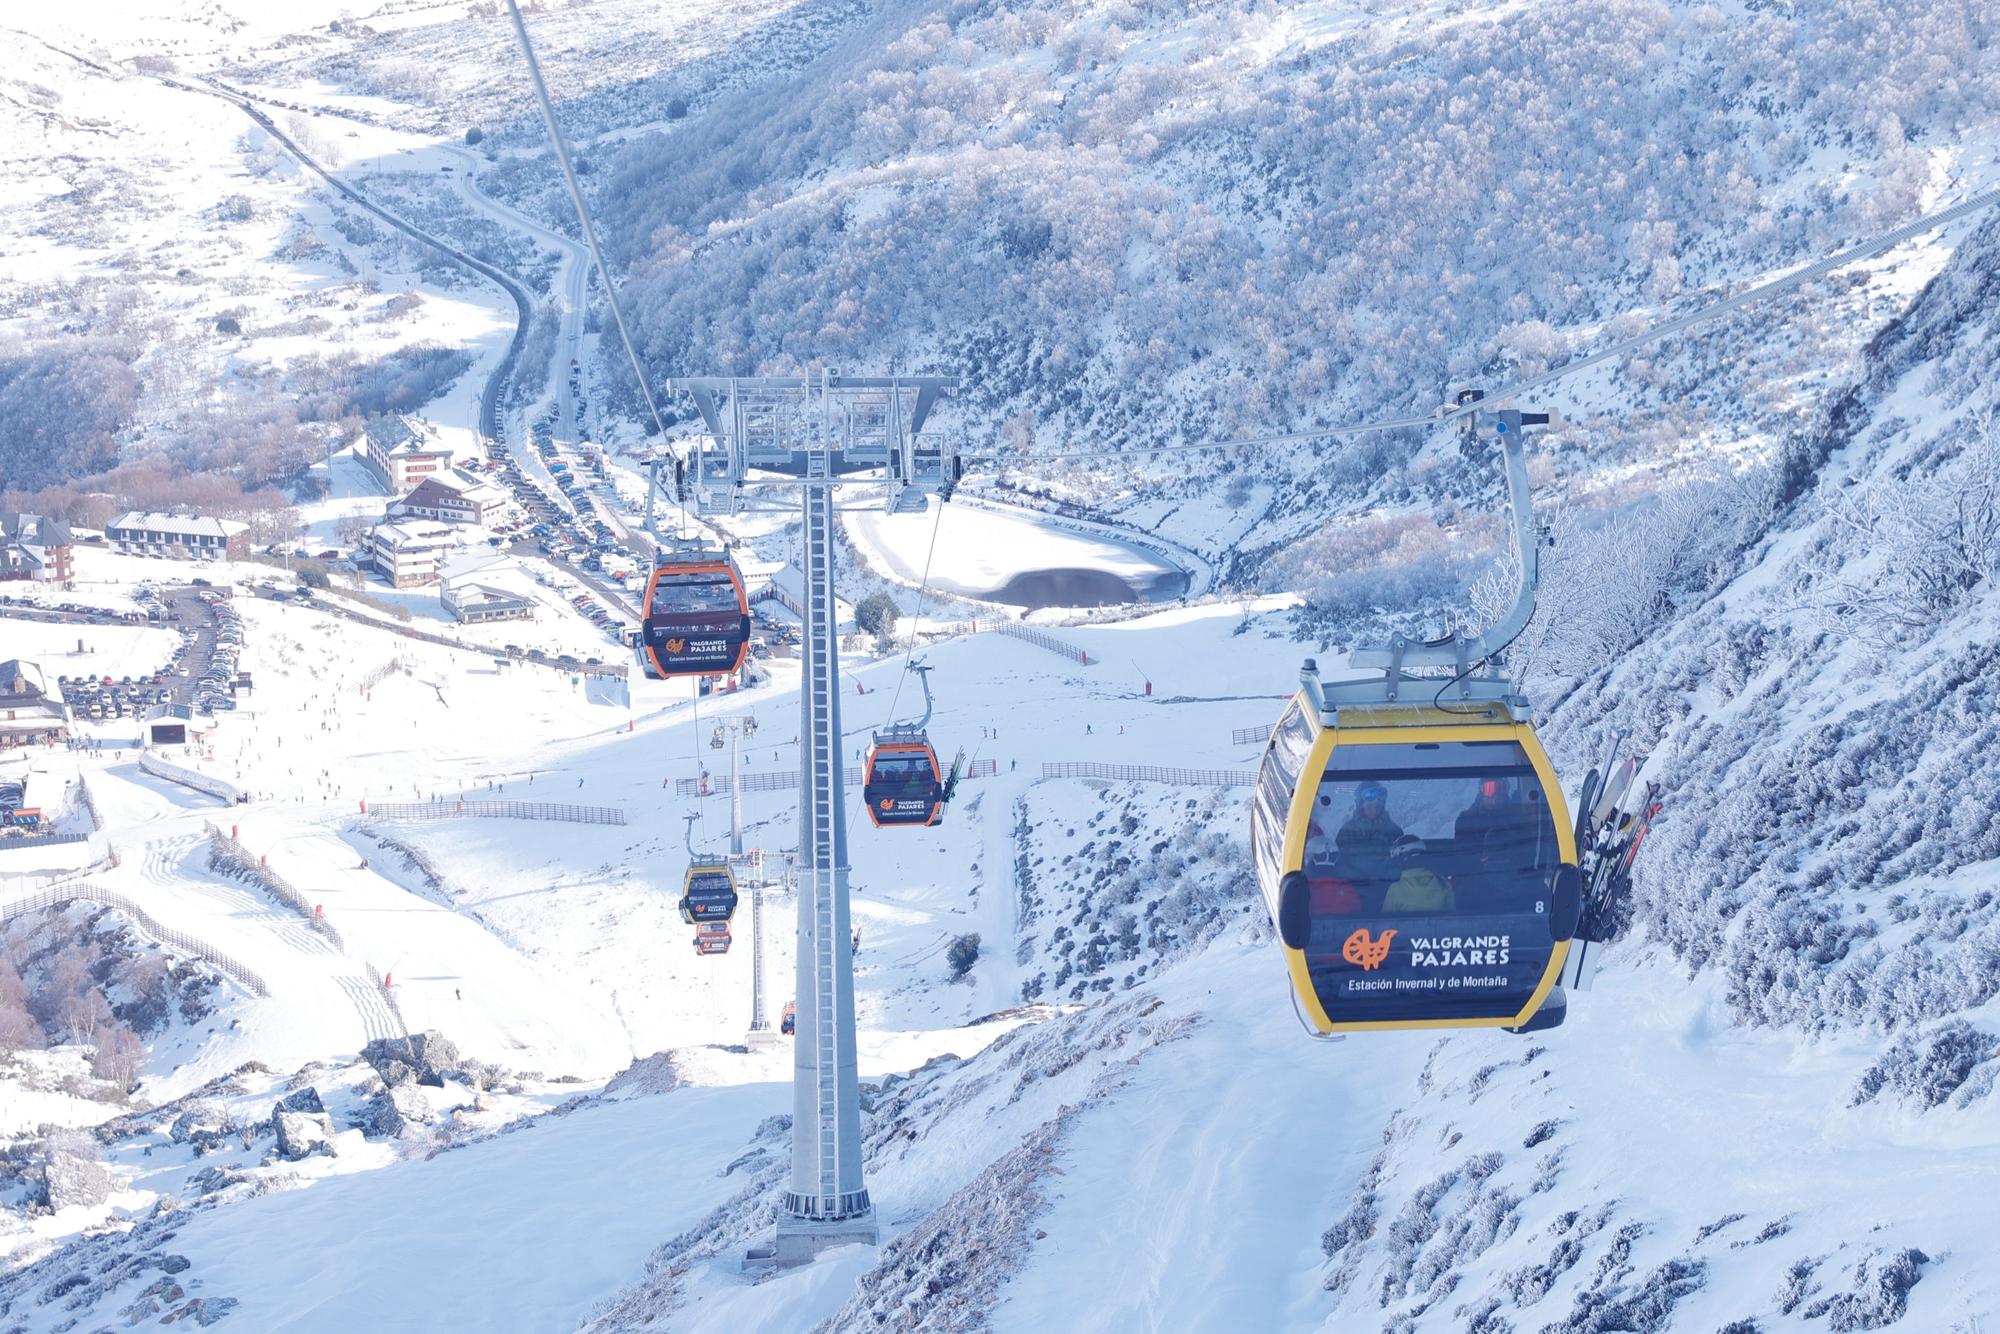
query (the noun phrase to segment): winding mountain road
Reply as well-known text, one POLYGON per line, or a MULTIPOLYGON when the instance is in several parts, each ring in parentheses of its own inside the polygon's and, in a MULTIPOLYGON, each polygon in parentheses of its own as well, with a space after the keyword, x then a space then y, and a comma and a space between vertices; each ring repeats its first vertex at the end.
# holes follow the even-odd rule
POLYGON ((167 76, 157 76, 163 84, 183 91, 215 97, 237 107, 300 163, 351 202, 393 228, 501 287, 516 305, 517 325, 505 354, 489 376, 481 397, 479 428, 484 438, 495 438, 504 395, 529 332, 534 303, 526 287, 515 276, 396 215, 338 177, 309 154, 249 97, 220 83, 191 83, 167 76))

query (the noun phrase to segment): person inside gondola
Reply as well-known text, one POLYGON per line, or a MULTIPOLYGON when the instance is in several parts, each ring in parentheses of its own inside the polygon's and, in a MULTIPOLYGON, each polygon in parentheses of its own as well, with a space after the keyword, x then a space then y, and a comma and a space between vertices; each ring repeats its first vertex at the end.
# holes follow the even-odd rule
POLYGON ((1352 914, 1360 911, 1360 903, 1354 885, 1339 874, 1337 850, 1331 840, 1320 836, 1308 839, 1305 855, 1304 868, 1310 889, 1311 914, 1313 918, 1352 914))
POLYGON ((1387 786, 1377 781, 1367 781, 1357 789, 1354 810, 1336 834, 1335 843, 1343 876, 1367 897, 1379 898, 1384 888, 1397 878, 1399 871, 1391 859, 1391 850, 1404 833, 1400 825, 1387 814, 1387 786))
POLYGON ((1507 798, 1504 781, 1494 778, 1488 778, 1481 781, 1472 803, 1457 818, 1454 829, 1455 839, 1462 848, 1478 849, 1489 831, 1520 823, 1519 809, 1507 798))
POLYGON ((1391 850, 1391 858, 1399 873, 1384 897, 1383 912, 1388 913, 1407 913, 1414 914, 1454 911, 1456 903, 1453 891, 1428 863, 1427 846, 1422 839, 1406 836, 1398 839, 1391 850))
POLYGON ((874 783, 888 794, 904 800, 933 799, 936 788, 935 776, 926 755, 906 752, 879 755, 874 762, 874 783))
POLYGON ((1500 913, 1514 911, 1525 900, 1532 900, 1540 873, 1536 865, 1536 825, 1533 813, 1508 797, 1501 780, 1483 779, 1473 801, 1456 819, 1452 867, 1456 901, 1462 911, 1500 913))

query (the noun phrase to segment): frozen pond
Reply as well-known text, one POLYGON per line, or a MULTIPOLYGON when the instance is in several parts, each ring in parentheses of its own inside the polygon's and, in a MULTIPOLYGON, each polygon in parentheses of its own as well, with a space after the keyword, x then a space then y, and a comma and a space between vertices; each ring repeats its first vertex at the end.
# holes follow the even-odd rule
POLYGON ((1187 590, 1189 573, 1157 552, 1102 535, 1061 528, 1027 511, 997 510, 952 502, 942 514, 894 515, 868 509, 846 515, 848 535, 870 560, 912 585, 922 583, 928 555, 931 586, 958 595, 1027 608, 1088 606, 1170 600, 1187 590))

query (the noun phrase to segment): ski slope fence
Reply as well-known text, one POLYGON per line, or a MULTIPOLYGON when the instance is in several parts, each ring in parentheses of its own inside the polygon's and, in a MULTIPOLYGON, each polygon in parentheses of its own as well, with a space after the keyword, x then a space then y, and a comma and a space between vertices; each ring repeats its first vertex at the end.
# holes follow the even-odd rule
POLYGON ((1083 666, 1095 665, 1099 660, 1091 657, 1083 649, 1047 632, 1012 621, 978 622, 979 629, 993 631, 1031 644, 1083 666))
POLYGON ((344 940, 338 931, 303 893, 266 865, 236 839, 212 824, 206 825, 211 841, 210 869, 237 876, 259 886, 272 897, 304 918, 311 928, 329 940, 338 950, 345 952, 344 940))
MULTIPOLYGON (((799 771, 764 771, 742 775, 742 791, 747 792, 796 791, 801 783, 799 771)), ((705 791, 698 779, 684 778, 676 780, 676 796, 731 795, 732 788, 729 776, 719 775, 709 778, 705 791)), ((971 762, 964 775, 967 779, 994 776, 997 772, 997 760, 988 759, 971 762)), ((844 767, 844 782, 850 786, 860 785, 864 779, 861 765, 849 765, 844 767)))
POLYGON ((359 689, 364 692, 372 689, 401 668, 401 657, 392 657, 390 660, 372 669, 360 678, 359 689))
POLYGON ((116 868, 121 863, 117 854, 103 835, 85 836, 95 852, 101 848, 101 853, 84 866, 60 868, 39 873, 0 873, 0 901, 6 900, 10 895, 23 891, 38 891, 80 880, 85 876, 116 868))
POLYGON ((239 800, 240 791, 231 783, 172 764, 149 753, 142 752, 138 760, 141 770, 158 777, 234 804, 239 800))
POLYGON ((1249 787, 1255 785, 1255 774, 1249 771, 1181 768, 1144 765, 1130 765, 1087 762, 1045 762, 1042 767, 1042 778, 1078 778, 1117 781, 1151 782, 1200 787, 1249 787))
POLYGON ((101 831, 104 827, 104 822, 92 791, 86 778, 79 774, 78 781, 79 803, 90 818, 92 831, 101 831))
POLYGON ((384 999, 406 1043, 410 1036, 408 1027, 395 996, 385 983, 384 978, 372 963, 364 963, 365 970, 375 989, 384 999))
POLYGON ((1231 738, 1232 744, 1238 745, 1255 744, 1261 745, 1267 742, 1273 729, 1269 724, 1253 727, 1232 729, 1231 738))
POLYGON ((0 838, 0 851, 76 843, 88 841, 91 835, 80 833, 32 835, 0 838))
POLYGON ((627 823, 626 813, 620 808, 599 806, 483 799, 479 800, 448 800, 432 802, 388 802, 362 801, 362 814, 378 819, 415 821, 460 818, 509 818, 623 826, 627 823))
POLYGON ((161 924, 137 904, 123 895, 84 883, 72 883, 0 904, 0 922, 27 912, 83 901, 94 903, 119 911, 133 920, 145 934, 164 945, 206 962, 259 998, 269 996, 268 987, 260 975, 240 962, 205 942, 161 924))

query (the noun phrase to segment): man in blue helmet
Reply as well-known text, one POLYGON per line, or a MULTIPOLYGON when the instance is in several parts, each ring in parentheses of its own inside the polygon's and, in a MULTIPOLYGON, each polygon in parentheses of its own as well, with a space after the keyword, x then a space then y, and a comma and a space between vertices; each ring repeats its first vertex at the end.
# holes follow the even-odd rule
MULTIPOLYGON (((1366 907, 1378 905, 1383 889, 1399 875, 1391 857, 1391 850, 1404 833, 1400 825, 1386 813, 1387 793, 1384 783, 1372 780, 1361 783, 1356 792, 1354 810, 1336 834, 1335 843, 1346 878, 1356 886, 1366 907)), ((1331 798, 1322 793, 1320 802, 1330 805, 1331 798)))

